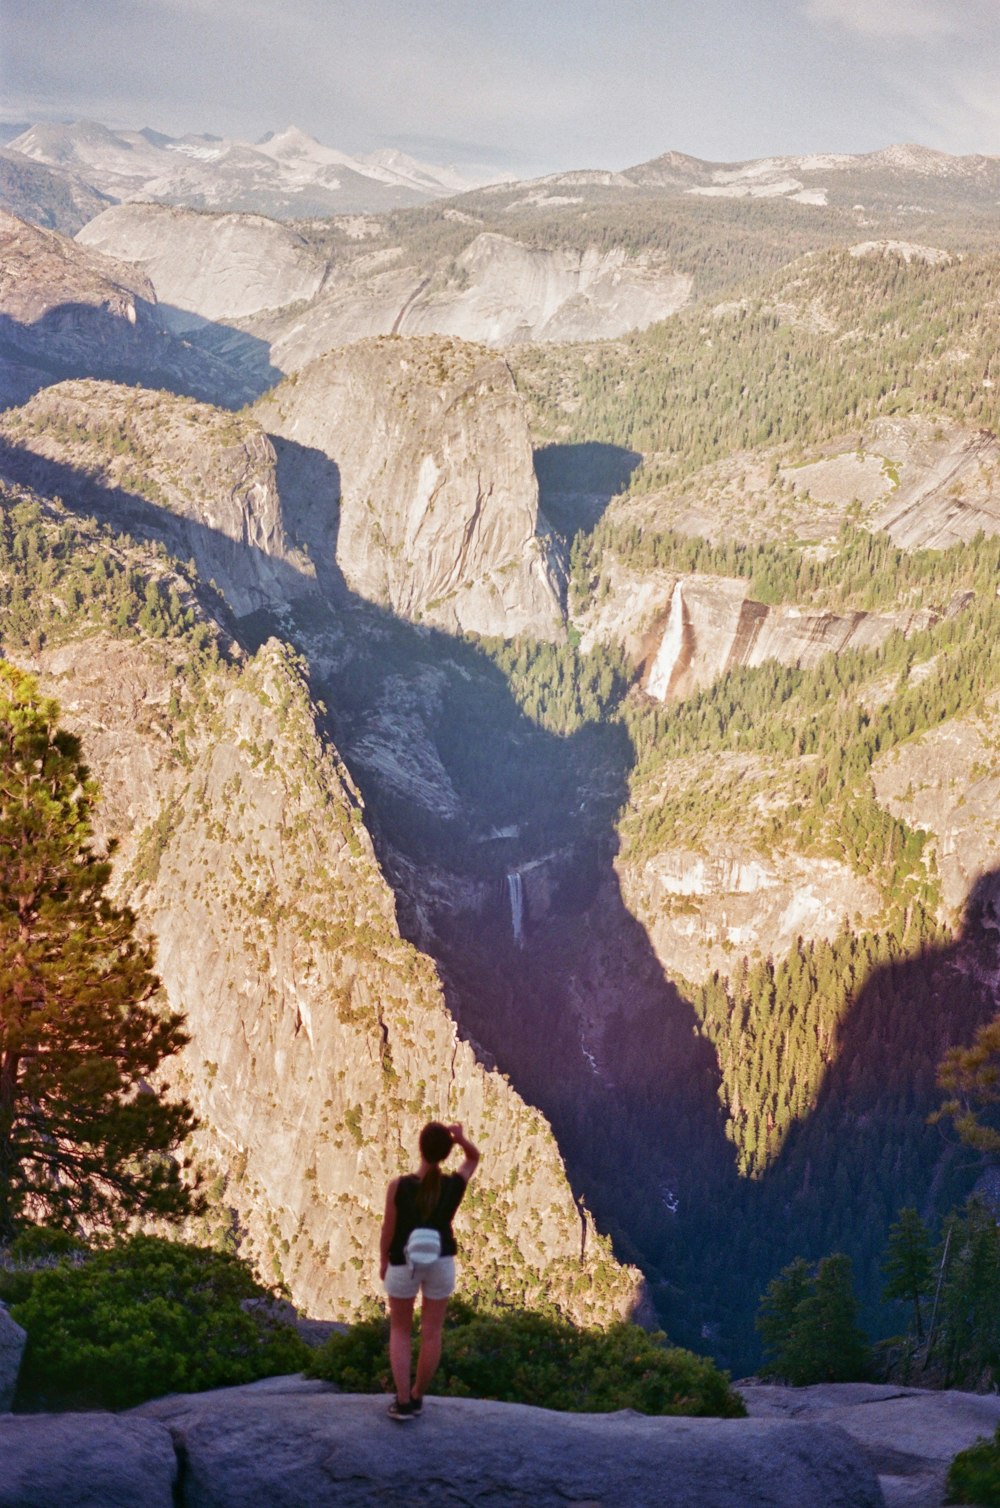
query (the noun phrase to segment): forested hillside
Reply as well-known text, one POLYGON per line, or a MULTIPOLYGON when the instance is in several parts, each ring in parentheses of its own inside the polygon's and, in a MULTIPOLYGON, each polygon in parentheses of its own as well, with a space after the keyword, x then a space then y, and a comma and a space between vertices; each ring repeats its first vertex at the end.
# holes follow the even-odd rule
POLYGON ((644 332, 601 346, 526 353, 517 359, 518 378, 533 410, 536 434, 546 441, 603 443, 640 451, 647 459, 632 479, 633 488, 647 490, 676 483, 706 464, 735 452, 782 445, 792 449, 862 426, 877 415, 940 414, 996 429, 998 418, 996 335, 1000 313, 1000 260, 992 253, 928 260, 891 247, 857 255, 843 248, 810 256, 720 305, 693 308, 644 332))

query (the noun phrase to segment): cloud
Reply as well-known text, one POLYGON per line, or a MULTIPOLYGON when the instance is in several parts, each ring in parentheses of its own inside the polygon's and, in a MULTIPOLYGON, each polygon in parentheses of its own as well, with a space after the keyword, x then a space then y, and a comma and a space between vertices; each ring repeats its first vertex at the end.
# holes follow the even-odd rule
POLYGON ((803 13, 811 20, 837 24, 850 31, 873 37, 926 38, 934 36, 956 35, 978 25, 983 18, 984 7, 979 0, 806 0, 803 13))

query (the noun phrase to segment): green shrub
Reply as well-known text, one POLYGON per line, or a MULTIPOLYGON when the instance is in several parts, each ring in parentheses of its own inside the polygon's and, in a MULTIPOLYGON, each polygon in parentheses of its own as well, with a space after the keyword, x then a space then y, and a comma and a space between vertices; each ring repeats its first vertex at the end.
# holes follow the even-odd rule
POLYGON ((84 1243, 68 1231, 33 1224, 21 1230, 14 1240, 0 1251, 0 1300, 10 1307, 24 1302, 30 1295, 37 1272, 64 1259, 78 1260, 86 1250, 84 1243))
POLYGON ((993 1440, 983 1439, 957 1455, 950 1466, 947 1479, 947 1503, 974 1504, 981 1508, 1000 1508, 1000 1425, 993 1440))
POLYGON ((16 1264, 26 1266, 43 1263, 47 1259, 55 1259, 85 1252, 85 1243, 69 1231, 33 1224, 22 1229, 6 1249, 5 1255, 16 1264))
MULTIPOLYGON (((485 1312, 461 1301, 453 1301, 446 1320, 440 1369, 433 1388, 442 1395, 485 1398, 576 1412, 607 1412, 628 1407, 647 1414, 742 1417, 746 1410, 726 1377, 710 1360, 664 1344, 664 1337, 623 1322, 607 1330, 579 1329, 560 1319, 525 1310, 485 1312)), ((355 1323, 347 1335, 333 1337, 314 1355, 307 1374, 338 1383, 344 1390, 359 1392, 387 1391, 390 1385, 387 1353, 388 1321, 382 1316, 355 1323)))
POLYGON ((309 1352, 295 1331, 261 1313, 245 1313, 242 1301, 269 1296, 255 1280, 247 1264, 226 1253, 149 1236, 135 1236, 74 1266, 68 1260, 33 1274, 29 1296, 12 1307, 12 1316, 28 1333, 17 1398, 18 1407, 128 1407, 169 1392, 186 1392, 249 1382, 260 1377, 299 1371, 309 1352))

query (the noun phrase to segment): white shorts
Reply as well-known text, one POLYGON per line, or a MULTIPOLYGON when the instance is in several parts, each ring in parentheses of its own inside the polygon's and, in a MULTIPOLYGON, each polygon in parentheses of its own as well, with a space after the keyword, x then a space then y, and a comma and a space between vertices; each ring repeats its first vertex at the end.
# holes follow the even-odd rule
POLYGON ((421 1288, 425 1299, 439 1300, 449 1298, 454 1291, 456 1280, 454 1256, 442 1256, 430 1264, 423 1265, 418 1269, 412 1269, 407 1265, 388 1265, 384 1281, 385 1292, 389 1297, 403 1299, 414 1299, 421 1288))

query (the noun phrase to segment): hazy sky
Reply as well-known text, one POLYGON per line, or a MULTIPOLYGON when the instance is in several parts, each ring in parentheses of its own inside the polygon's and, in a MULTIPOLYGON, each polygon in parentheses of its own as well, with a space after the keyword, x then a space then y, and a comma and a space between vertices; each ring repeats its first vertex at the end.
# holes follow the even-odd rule
POLYGON ((491 164, 525 173, 580 166, 624 167, 673 148, 718 161, 817 150, 864 151, 909 140, 948 151, 1000 153, 1000 0, 0 0, 0 117, 9 121, 92 117, 113 125, 236 135, 250 140, 291 123, 347 151, 395 145, 433 160, 491 164))

